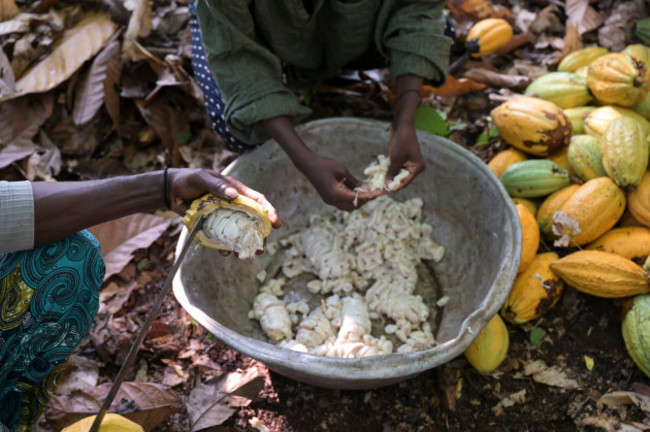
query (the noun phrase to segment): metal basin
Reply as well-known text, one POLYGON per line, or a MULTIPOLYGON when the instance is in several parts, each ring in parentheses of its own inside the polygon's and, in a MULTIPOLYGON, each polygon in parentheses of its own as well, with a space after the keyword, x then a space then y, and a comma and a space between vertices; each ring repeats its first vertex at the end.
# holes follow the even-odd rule
MULTIPOLYGON (((174 280, 173 291, 179 302, 194 319, 230 347, 265 364, 273 371, 296 380, 323 387, 345 389, 366 389, 389 385, 412 377, 461 355, 480 330, 499 309, 505 300, 516 275, 521 248, 521 233, 516 210, 500 182, 480 159, 451 141, 419 130, 418 134, 427 167, 410 186, 391 196, 398 201, 417 196, 424 198, 424 219, 434 227, 433 238, 447 249, 444 259, 433 266, 438 284, 437 296, 448 295, 449 303, 442 308, 429 304, 437 312, 435 326, 436 346, 419 352, 368 357, 360 359, 335 359, 296 352, 269 344, 258 324, 246 317, 260 286, 254 275, 272 264, 273 257, 265 254, 252 260, 240 260, 232 256, 223 257, 214 250, 201 247, 195 248, 188 253, 174 280)), ((333 209, 324 204, 313 188, 297 170, 276 143, 271 141, 240 157, 224 171, 264 194, 277 209, 284 225, 269 236, 267 243, 279 239, 306 226, 312 213, 327 214, 333 209)), ((363 169, 379 154, 387 154, 390 126, 387 122, 344 118, 331 118, 304 124, 298 130, 307 145, 319 154, 341 160, 356 177, 363 178, 363 169)), ((179 241, 177 254, 188 233, 184 229, 179 241)))

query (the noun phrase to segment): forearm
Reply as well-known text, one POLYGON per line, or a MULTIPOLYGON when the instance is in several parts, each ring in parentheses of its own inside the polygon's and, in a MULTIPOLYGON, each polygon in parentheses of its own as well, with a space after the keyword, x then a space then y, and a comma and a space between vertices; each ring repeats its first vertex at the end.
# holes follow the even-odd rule
POLYGON ((32 182, 34 198, 34 244, 37 246, 61 239, 89 227, 134 213, 152 210, 163 207, 162 192, 163 175, 161 171, 99 180, 68 182, 32 182))
POLYGON ((402 75, 396 79, 396 101, 394 109, 394 113, 393 128, 397 129, 401 127, 414 127, 417 108, 420 100, 420 92, 423 82, 423 78, 415 75, 402 75))
POLYGON ((289 118, 285 116, 281 116, 266 120, 259 122, 267 133, 276 141, 289 157, 295 166, 302 172, 307 168, 309 161, 313 159, 314 153, 307 147, 299 136, 289 118))

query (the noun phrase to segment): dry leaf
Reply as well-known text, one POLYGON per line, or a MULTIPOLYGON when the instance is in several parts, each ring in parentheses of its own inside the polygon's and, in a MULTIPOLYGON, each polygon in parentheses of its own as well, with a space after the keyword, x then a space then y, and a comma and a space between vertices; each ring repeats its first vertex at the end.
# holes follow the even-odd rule
POLYGON ((127 29, 125 33, 122 47, 122 51, 130 61, 135 61, 142 60, 146 58, 142 51, 137 45, 136 37, 144 38, 148 36, 151 32, 153 26, 152 21, 152 12, 150 0, 138 0, 130 18, 127 29))
POLYGON ((104 82, 104 102, 106 109, 114 124, 119 131, 120 119, 120 97, 118 87, 120 80, 122 65, 122 57, 120 53, 116 53, 109 61, 107 65, 106 78, 104 82))
POLYGON ((73 114, 74 123, 79 126, 85 124, 93 118, 102 105, 104 101, 105 90, 104 85, 107 75, 108 63, 120 50, 119 41, 115 40, 104 47, 94 59, 90 68, 86 73, 77 87, 75 95, 73 114))
POLYGON ((106 272, 104 280, 108 279, 111 275, 119 273, 132 259, 134 250, 148 248, 171 224, 172 220, 148 214, 140 213, 104 223, 88 229, 99 240, 106 267, 106 272))
POLYGON ((485 69, 479 69, 475 68, 464 72, 463 76, 478 82, 497 88, 509 88, 516 89, 525 87, 532 81, 528 76, 520 75, 507 75, 485 69))
POLYGON ((67 79, 87 60, 93 57, 104 45, 117 29, 117 25, 111 21, 107 14, 94 14, 85 18, 73 28, 66 31, 61 39, 55 43, 52 52, 43 60, 28 70, 16 83, 16 93, 3 97, 0 101, 32 93, 41 93, 54 88, 67 79))
POLYGON ((448 74, 447 79, 444 85, 438 88, 426 85, 422 86, 422 96, 425 98, 432 94, 443 97, 454 97, 481 90, 485 88, 485 84, 466 78, 457 78, 452 75, 448 74))
POLYGON ((604 395, 598 400, 597 404, 601 409, 604 404, 607 408, 617 409, 621 407, 621 406, 635 404, 646 416, 650 416, 650 397, 639 393, 627 391, 614 391, 604 395))
MULTIPOLYGON (((140 425, 147 431, 151 431, 168 417, 180 409, 180 403, 176 393, 162 385, 145 382, 123 382, 120 387, 111 405, 110 412, 116 412, 140 425)), ((88 387, 84 390, 73 391, 69 396, 55 395, 51 398, 45 411, 45 418, 52 427, 59 430, 83 418, 97 413, 112 384, 108 382, 95 387, 88 387)))
POLYGON ((486 18, 502 18, 508 20, 510 20, 512 13, 509 8, 499 5, 494 5, 488 0, 447 0, 446 5, 457 21, 475 21, 486 18))
POLYGON ((23 98, 0 104, 0 168, 5 167, 34 153, 38 148, 32 138, 37 134, 40 127, 52 113, 53 107, 53 99, 51 94, 32 98, 23 98))
POLYGON ((603 21, 601 16, 589 5, 590 1, 588 0, 566 0, 565 5, 565 11, 567 18, 566 26, 572 25, 576 26, 577 30, 580 35, 597 28, 601 25, 603 21))
POLYGON ((220 425, 233 415, 237 409, 249 405, 262 389, 264 384, 264 379, 254 367, 244 373, 234 372, 216 378, 206 383, 201 383, 195 386, 190 395, 186 407, 191 425, 191 432, 198 431, 220 425))
POLYGON ((128 301, 134 289, 140 285, 135 281, 131 281, 122 286, 114 282, 109 283, 106 287, 102 288, 99 299, 100 302, 99 307, 99 313, 106 311, 111 314, 114 315, 121 310, 125 302, 128 301))
POLYGON ((568 390, 579 389, 579 384, 575 379, 569 378, 566 370, 564 370, 557 366, 547 366, 543 360, 535 360, 525 364, 523 374, 526 376, 531 376, 535 382, 568 390))
POLYGON ((645 5, 643 0, 632 0, 618 3, 613 11, 607 16, 604 24, 598 31, 598 39, 599 45, 607 48, 611 51, 622 51, 626 45, 632 42, 634 38, 633 34, 636 20, 646 15, 645 5))
POLYGON ((61 374, 57 380, 57 385, 55 390, 55 394, 65 396, 69 395, 74 391, 83 390, 89 387, 93 387, 97 385, 99 377, 99 368, 96 360, 92 360, 73 354, 67 358, 65 371, 61 374))
POLYGON ((15 4, 14 0, 0 0, 0 21, 4 22, 5 21, 10 20, 19 14, 20 12, 19 8, 15 4))
POLYGON ((39 135, 41 144, 37 151, 31 155, 28 162, 27 175, 27 179, 31 181, 38 179, 48 181, 52 181, 57 174, 61 171, 62 163, 61 153, 59 149, 41 129, 39 135))
POLYGON ((605 414, 587 417, 581 420, 581 425, 597 428, 605 432, 642 432, 650 430, 650 426, 645 425, 638 423, 630 424, 622 422, 621 419, 605 414))
POLYGON ((24 140, 19 143, 12 143, 0 150, 0 168, 4 168, 31 155, 39 148, 29 140, 24 140))
POLYGON ((153 29, 160 33, 171 35, 177 34, 179 32, 186 26, 189 18, 189 8, 185 6, 179 6, 174 3, 168 7, 162 8, 152 20, 153 29))
POLYGON ((184 136, 190 138, 189 112, 185 107, 193 104, 189 99, 188 95, 179 91, 174 91, 176 88, 166 88, 166 90, 158 92, 157 95, 146 100, 136 99, 136 105, 147 123, 154 129, 161 140, 172 156, 172 166, 179 166, 181 161, 181 157, 179 149, 181 145, 181 140, 184 136))
POLYGON ((4 50, 0 49, 0 97, 4 96, 4 95, 13 93, 15 90, 15 76, 9 59, 5 54, 4 50))
POLYGON ((582 49, 584 46, 583 44, 576 26, 572 24, 568 24, 564 38, 564 48, 561 54, 557 59, 558 63, 564 57, 572 52, 582 49))

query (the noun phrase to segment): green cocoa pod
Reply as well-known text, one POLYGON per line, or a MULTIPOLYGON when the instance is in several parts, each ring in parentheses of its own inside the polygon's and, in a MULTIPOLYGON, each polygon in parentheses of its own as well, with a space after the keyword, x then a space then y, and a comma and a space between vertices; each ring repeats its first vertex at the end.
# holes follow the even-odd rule
POLYGON ((640 19, 636 21, 634 32, 634 35, 646 44, 650 44, 650 17, 646 18, 640 19))
POLYGON ((576 73, 568 72, 549 72, 535 79, 525 90, 525 94, 529 96, 535 96, 554 103, 561 108, 564 109, 583 106, 592 100, 592 96, 587 85, 587 81, 586 77, 576 73))
POLYGON ((635 185, 639 183, 648 166, 649 151, 647 139, 648 135, 644 131, 638 122, 626 116, 622 116, 613 120, 606 129, 600 144, 603 166, 608 176, 620 187, 635 185))
POLYGON ((568 108, 563 110, 569 119, 572 125, 572 135, 585 134, 585 130, 584 126, 586 117, 594 110, 598 107, 592 106, 583 106, 579 107, 568 108))
POLYGON ((570 53, 563 58, 558 65, 558 71, 573 72, 582 67, 588 66, 592 61, 601 56, 610 53, 607 48, 596 46, 588 47, 577 50, 570 53))
POLYGON ((650 377, 650 294, 644 294, 635 296, 631 307, 625 316, 622 322, 622 333, 625 345, 628 353, 634 362, 643 372, 646 376, 650 377))
POLYGON ((511 165, 502 173, 500 179, 510 196, 528 198, 544 196, 569 185, 570 179, 569 171, 556 163, 546 159, 530 159, 524 161, 518 162, 511 165))
POLYGON ((571 139, 568 150, 568 159, 571 167, 578 177, 584 181, 597 177, 608 176, 603 165, 600 149, 600 139, 589 135, 574 135, 571 139))
POLYGON ((650 92, 649 92, 641 103, 638 104, 630 107, 631 110, 642 116, 646 119, 650 119, 650 92))

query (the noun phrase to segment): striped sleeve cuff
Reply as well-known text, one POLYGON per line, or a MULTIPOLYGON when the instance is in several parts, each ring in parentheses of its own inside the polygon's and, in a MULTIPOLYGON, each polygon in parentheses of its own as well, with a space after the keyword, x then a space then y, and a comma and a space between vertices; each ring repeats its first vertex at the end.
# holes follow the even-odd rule
POLYGON ((16 182, 0 181, 0 252, 10 252, 34 248, 34 205, 32 187, 30 181, 20 181, 16 182))

